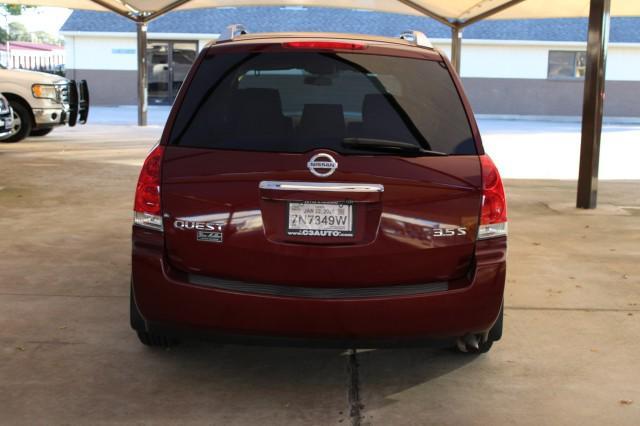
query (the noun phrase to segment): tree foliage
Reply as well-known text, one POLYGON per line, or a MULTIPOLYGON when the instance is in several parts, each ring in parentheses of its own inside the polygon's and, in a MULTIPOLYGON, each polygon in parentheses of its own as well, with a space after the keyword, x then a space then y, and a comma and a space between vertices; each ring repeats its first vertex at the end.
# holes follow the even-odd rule
MULTIPOLYGON (((35 6, 28 6, 12 4, 0 4, 0 15, 5 14, 17 16, 17 15, 21 15, 24 10, 29 9, 35 6)), ((19 38, 15 38, 11 35, 10 39, 7 35, 7 29, 3 27, 5 22, 0 22, 1 26, 0 27, 0 43, 6 43, 7 40, 22 40, 19 38)), ((12 24, 9 24, 9 32, 13 33, 12 24)), ((20 35, 20 37, 24 37, 24 35, 20 35)))
POLYGON ((31 41, 31 36, 25 25, 19 22, 11 22, 9 25, 9 39, 12 41, 31 41))
MULTIPOLYGON (((4 26, 4 22, 0 21, 0 43, 5 43, 8 41, 19 41, 34 42, 60 45, 62 44, 62 40, 52 35, 42 31, 38 31, 31 33, 28 30, 21 22, 9 22, 9 34, 4 26)), ((20 15, 25 9, 34 7, 32 6, 28 6, 5 4, 0 4, 0 13, 4 12, 11 15, 20 15)))
POLYGON ((35 6, 28 6, 12 4, 0 4, 0 10, 2 10, 11 15, 21 15, 24 10, 29 8, 33 8, 35 6))

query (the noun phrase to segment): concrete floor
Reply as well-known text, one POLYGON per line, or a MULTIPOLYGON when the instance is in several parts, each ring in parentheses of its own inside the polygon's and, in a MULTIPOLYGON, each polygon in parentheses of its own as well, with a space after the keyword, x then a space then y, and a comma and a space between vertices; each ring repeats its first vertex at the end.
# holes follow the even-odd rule
POLYGON ((0 424, 84 424, 113 423, 194 424, 449 424, 640 424, 640 416, 640 182, 602 182, 599 210, 586 212, 573 209, 574 181, 507 181, 510 210, 510 254, 504 338, 487 355, 474 358, 444 351, 420 349, 359 351, 356 355, 330 350, 220 346, 192 341, 170 351, 152 351, 140 345, 128 325, 130 233, 133 190, 143 156, 159 135, 161 129, 95 125, 84 128, 59 130, 45 138, 28 140, 16 145, 0 144, 0 424))

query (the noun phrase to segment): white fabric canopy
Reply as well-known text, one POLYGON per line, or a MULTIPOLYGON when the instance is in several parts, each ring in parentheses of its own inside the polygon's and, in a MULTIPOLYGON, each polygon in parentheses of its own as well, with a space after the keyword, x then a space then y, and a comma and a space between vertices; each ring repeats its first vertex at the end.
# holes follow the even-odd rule
MULTIPOLYGON (((176 10, 200 8, 246 6, 290 6, 329 7, 355 9, 365 9, 385 12, 421 15, 420 6, 446 19, 454 21, 466 21, 512 1, 509 0, 339 0, 183 0, 176 10), (417 8, 409 7, 412 2, 417 8)), ((587 17, 589 13, 589 0, 526 0, 489 17, 489 19, 542 18, 577 17, 587 17)), ((123 13, 138 12, 155 13, 174 4, 175 0, 13 0, 9 3, 29 5, 65 7, 75 9, 96 10, 105 11, 110 9, 119 11, 123 13)), ((612 0, 611 16, 640 16, 640 0, 612 0)))

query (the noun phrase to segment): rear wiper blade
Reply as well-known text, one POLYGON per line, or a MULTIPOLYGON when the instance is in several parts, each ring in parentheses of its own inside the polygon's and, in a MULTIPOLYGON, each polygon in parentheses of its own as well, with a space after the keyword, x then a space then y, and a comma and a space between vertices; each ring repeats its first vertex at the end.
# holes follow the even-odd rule
POLYGON ((360 138, 352 137, 343 139, 343 145, 351 148, 360 149, 381 150, 403 152, 412 152, 426 155, 439 156, 448 156, 449 154, 442 152, 423 149, 423 148, 414 144, 406 142, 393 140, 369 138, 360 138))

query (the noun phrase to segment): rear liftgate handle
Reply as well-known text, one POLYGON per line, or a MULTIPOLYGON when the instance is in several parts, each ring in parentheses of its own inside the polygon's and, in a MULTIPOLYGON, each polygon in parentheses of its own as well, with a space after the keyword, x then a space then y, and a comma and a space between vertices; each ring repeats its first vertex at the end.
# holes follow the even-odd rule
POLYGON ((304 191, 327 192, 358 192, 356 193, 370 192, 379 193, 384 192, 384 186, 379 184, 367 184, 345 183, 317 182, 296 182, 274 181, 263 181, 259 184, 260 189, 268 190, 291 191, 304 191))

